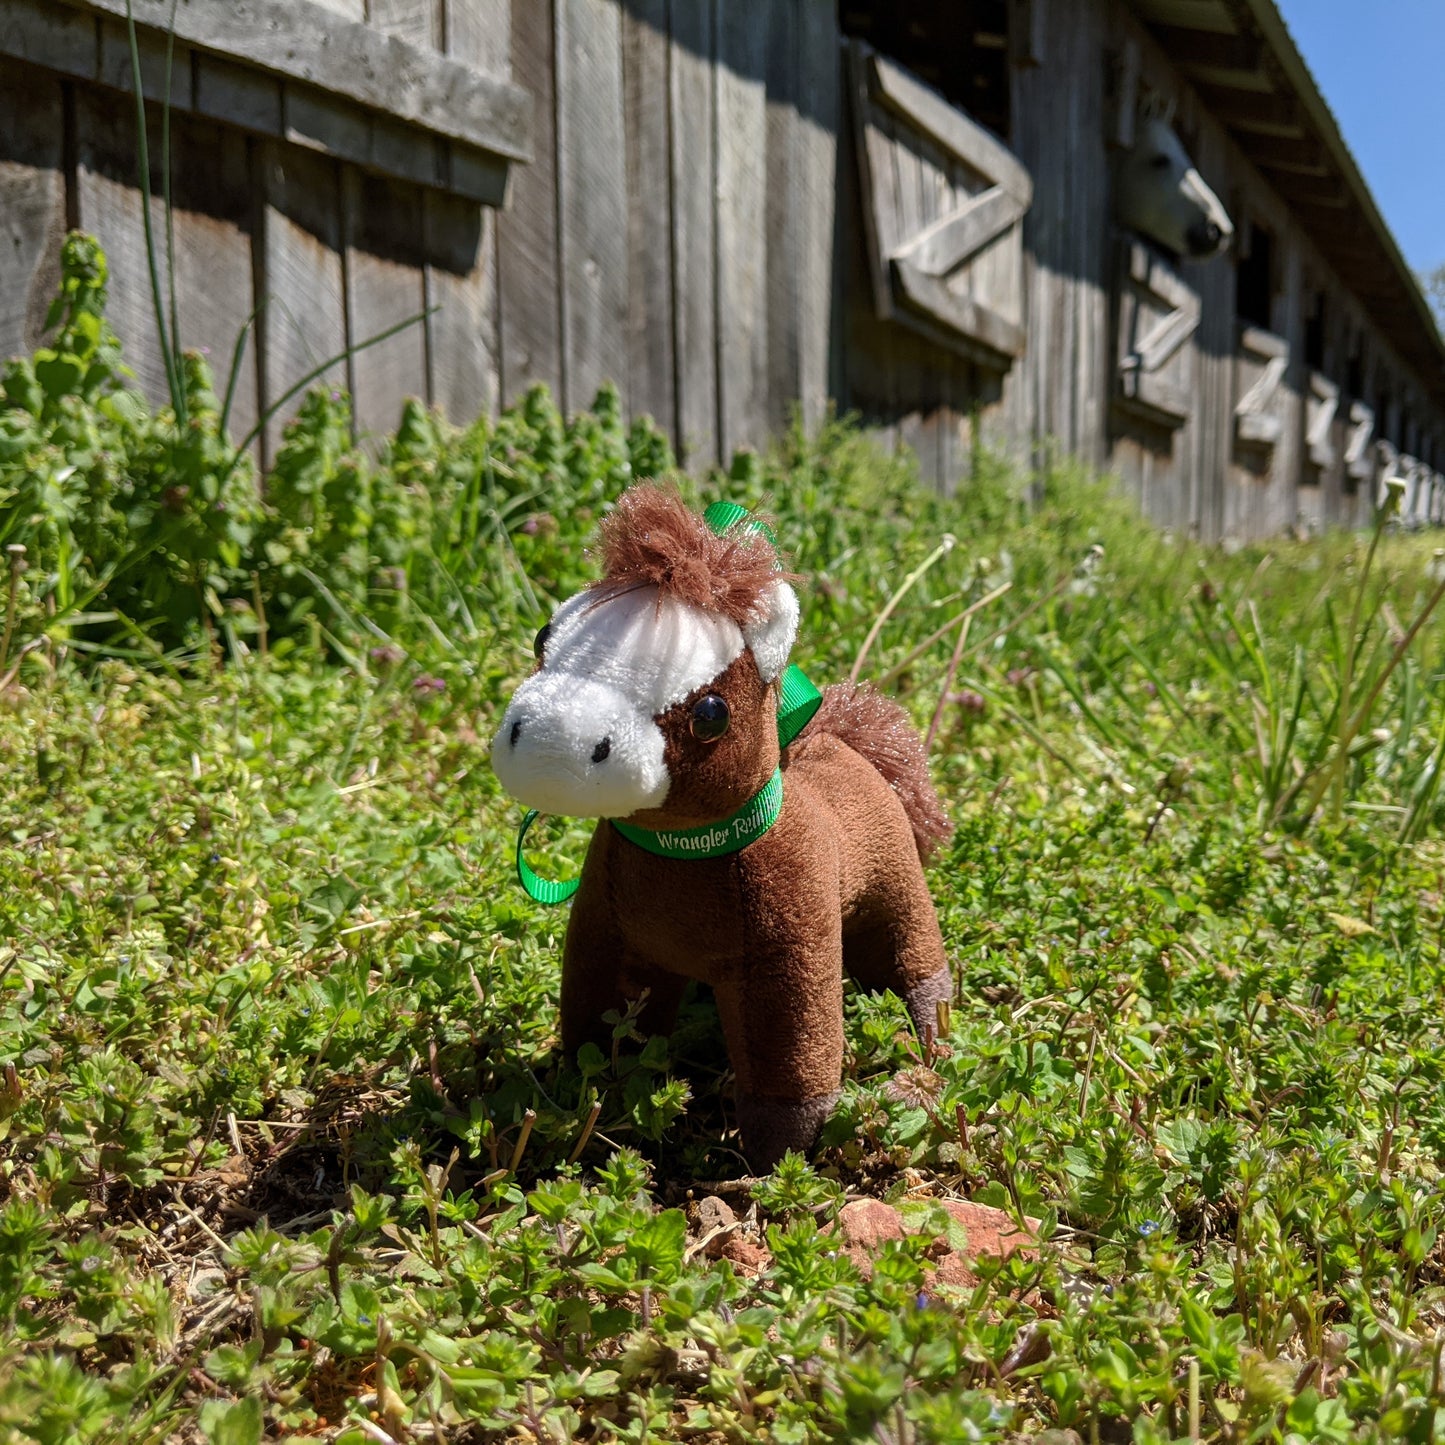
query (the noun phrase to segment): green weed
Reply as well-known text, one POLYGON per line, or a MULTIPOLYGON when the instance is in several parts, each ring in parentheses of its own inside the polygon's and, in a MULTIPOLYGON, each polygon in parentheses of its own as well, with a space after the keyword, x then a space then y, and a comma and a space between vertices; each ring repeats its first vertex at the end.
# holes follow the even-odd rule
MULTIPOLYGON (((656 431, 623 425, 614 392, 569 420, 539 391, 499 418, 460 430, 415 404, 374 452, 356 447, 345 397, 308 395, 263 486, 229 440, 200 362, 188 360, 187 424, 133 396, 103 314, 104 258, 72 237, 50 346, 7 370, 0 420, 0 541, 10 546, 0 595, 0 1439, 45 1442, 193 1439, 724 1441, 1432 1441, 1442 1432, 1445 862, 1436 779, 1445 733, 1438 649, 1431 618, 1429 548, 1391 532, 1221 556, 1148 532, 1097 482, 1065 472, 1030 480, 985 457, 975 486, 946 501, 840 421, 684 488, 760 504, 803 577, 802 664, 821 683, 860 667, 936 722, 933 764, 959 831, 930 877, 959 984, 941 1040, 923 1050, 898 999, 849 994, 846 1086, 817 1156, 749 1182, 733 1149, 729 1077, 711 1003, 691 998, 670 1040, 640 1040, 634 1013, 612 1017, 613 1047, 559 1057, 554 1022, 563 913, 532 905, 510 877, 516 810, 491 777, 486 740, 550 606, 588 577, 585 545, 598 516, 630 479, 671 467, 656 431), (1038 1251, 980 1263, 969 1285, 934 1279, 953 1196, 1037 1220, 1038 1251), (910 1228, 859 1270, 835 1235, 840 1207, 858 1194, 894 1200, 910 1228), (700 1199, 715 1190, 733 1205, 732 1224, 705 1226, 700 1199)), ((559 874, 579 861, 587 828, 562 822, 549 841, 559 874)))

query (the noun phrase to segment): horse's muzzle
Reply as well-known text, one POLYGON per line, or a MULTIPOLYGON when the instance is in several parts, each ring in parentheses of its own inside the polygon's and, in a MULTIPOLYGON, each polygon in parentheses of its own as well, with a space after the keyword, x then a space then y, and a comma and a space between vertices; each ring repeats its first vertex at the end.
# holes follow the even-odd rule
POLYGON ((1190 255, 1196 259, 1206 259, 1219 254, 1224 248, 1228 239, 1223 229, 1213 219, 1205 219, 1191 226, 1186 233, 1186 240, 1190 255))

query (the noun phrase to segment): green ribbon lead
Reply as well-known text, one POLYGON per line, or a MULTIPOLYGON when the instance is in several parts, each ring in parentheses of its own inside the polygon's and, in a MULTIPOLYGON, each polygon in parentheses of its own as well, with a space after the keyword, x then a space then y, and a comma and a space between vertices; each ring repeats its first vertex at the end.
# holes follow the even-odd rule
MULTIPOLYGON (((767 831, 777 819, 782 803, 782 773, 776 770, 761 792, 730 817, 702 828, 656 831, 637 828, 614 819, 611 825, 626 839, 660 856, 679 858, 717 857, 740 850, 767 831)), ((798 666, 790 664, 781 676, 777 721, 780 748, 790 745, 820 708, 822 694, 798 666)), ((521 886, 533 900, 546 905, 564 903, 578 891, 580 880, 548 880, 537 875, 524 858, 525 837, 540 813, 528 809, 519 828, 516 847, 516 869, 521 886)), ((765 534, 772 541, 776 541, 769 527, 761 521, 749 521, 749 510, 736 503, 718 500, 705 510, 704 522, 717 536, 742 523, 765 534)))
POLYGON ((524 890, 533 900, 546 905, 558 904, 568 900, 575 894, 580 886, 580 879, 564 880, 550 880, 539 877, 525 860, 524 847, 527 834, 539 815, 538 810, 533 809, 526 812, 519 828, 516 846, 516 867, 519 880, 524 890))

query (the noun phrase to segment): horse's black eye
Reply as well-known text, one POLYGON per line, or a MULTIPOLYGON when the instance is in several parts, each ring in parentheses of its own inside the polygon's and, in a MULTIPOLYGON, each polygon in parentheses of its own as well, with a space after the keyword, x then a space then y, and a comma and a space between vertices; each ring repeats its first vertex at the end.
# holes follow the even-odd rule
POLYGON ((728 730, 730 719, 729 707, 724 699, 714 694, 708 694, 694 704, 691 721, 691 730, 694 737, 703 742, 712 742, 721 738, 728 730))
POLYGON ((534 640, 534 656, 538 661, 542 661, 544 656, 544 650, 552 629, 551 622, 543 626, 537 633, 534 640))
POLYGON ((1171 163, 1170 157, 1165 153, 1159 153, 1151 158, 1150 164, 1153 168, 1161 170, 1169 167, 1171 163))

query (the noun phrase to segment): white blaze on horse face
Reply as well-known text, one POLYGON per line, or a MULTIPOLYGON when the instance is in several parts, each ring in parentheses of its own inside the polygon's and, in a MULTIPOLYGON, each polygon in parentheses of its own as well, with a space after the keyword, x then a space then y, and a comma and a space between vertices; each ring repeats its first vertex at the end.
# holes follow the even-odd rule
POLYGON ((516 689, 492 746, 493 767, 504 787, 526 806, 570 816, 623 818, 666 801, 670 780, 664 761, 665 739, 654 718, 722 674, 747 646, 741 629, 732 621, 661 595, 650 585, 602 600, 585 590, 559 607, 547 633, 541 668, 516 689))
POLYGON ((1118 214, 1123 224, 1155 240, 1177 254, 1205 260, 1226 249, 1234 236, 1234 226, 1221 202, 1204 181, 1171 127, 1163 119, 1153 118, 1141 122, 1137 143, 1121 164, 1118 180, 1118 214))

